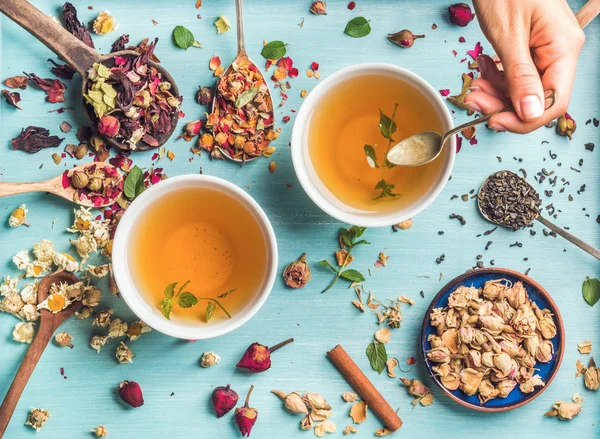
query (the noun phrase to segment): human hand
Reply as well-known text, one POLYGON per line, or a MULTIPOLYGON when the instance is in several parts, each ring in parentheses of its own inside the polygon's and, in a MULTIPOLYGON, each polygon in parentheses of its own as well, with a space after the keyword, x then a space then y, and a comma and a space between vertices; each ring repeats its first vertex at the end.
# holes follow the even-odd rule
POLYGON ((566 0, 474 0, 474 6, 481 28, 502 62, 504 72, 500 72, 491 58, 484 56, 477 58, 482 77, 472 80, 471 91, 465 98, 465 104, 477 112, 487 114, 501 110, 510 102, 517 112, 501 112, 490 119, 488 126, 497 131, 508 131, 524 134, 534 130, 563 114, 567 110, 574 80, 578 55, 586 38, 566 0), (555 90, 556 98, 553 106, 545 110, 544 90, 555 90))

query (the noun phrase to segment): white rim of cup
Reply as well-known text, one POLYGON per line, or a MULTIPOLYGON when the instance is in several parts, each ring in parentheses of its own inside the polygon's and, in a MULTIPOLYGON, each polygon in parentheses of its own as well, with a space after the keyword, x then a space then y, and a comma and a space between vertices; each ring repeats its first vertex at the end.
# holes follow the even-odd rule
POLYGON ((146 190, 132 202, 121 219, 114 238, 112 260, 114 277, 120 292, 127 305, 137 317, 154 329, 169 336, 184 339, 206 339, 220 336, 239 328, 253 317, 266 301, 273 287, 277 273, 278 251, 275 233, 267 216, 257 202, 248 194, 237 186, 221 178, 204 175, 179 175, 162 181, 146 190), (136 288, 129 266, 128 256, 130 232, 140 214, 160 197, 181 187, 187 187, 191 185, 221 190, 241 202, 255 217, 261 228, 266 243, 267 261, 264 280, 252 303, 243 308, 239 314, 217 323, 191 326, 183 320, 167 320, 160 312, 157 307, 150 304, 136 288))
POLYGON ((320 209, 334 218, 348 224, 369 227, 379 227, 390 226, 412 218, 429 206, 439 195, 444 188, 451 174, 454 164, 456 152, 456 143, 455 136, 448 140, 443 152, 447 157, 447 164, 430 192, 415 205, 398 211, 380 215, 353 213, 340 208, 327 199, 315 185, 307 169, 304 156, 307 152, 308 141, 302 140, 306 137, 308 121, 314 107, 323 95, 327 91, 339 81, 364 73, 388 73, 395 74, 401 79, 411 82, 430 100, 436 109, 445 130, 451 130, 454 126, 450 111, 437 91, 426 81, 415 73, 396 65, 385 63, 363 63, 343 68, 332 74, 320 82, 307 96, 297 113, 292 132, 291 141, 291 151, 293 164, 296 175, 305 192, 320 209))

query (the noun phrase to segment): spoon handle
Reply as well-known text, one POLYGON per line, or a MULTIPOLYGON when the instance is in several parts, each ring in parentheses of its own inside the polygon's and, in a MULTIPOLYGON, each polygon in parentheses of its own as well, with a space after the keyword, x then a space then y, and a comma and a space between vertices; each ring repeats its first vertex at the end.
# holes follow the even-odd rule
MULTIPOLYGON (((485 115, 473 120, 458 126, 445 133, 442 138, 441 143, 443 145, 445 141, 453 135, 456 134, 466 128, 477 125, 481 124, 488 121, 491 117, 499 113, 504 112, 515 112, 513 105, 508 105, 508 106, 496 112, 485 115)), ((553 106, 555 102, 556 98, 556 94, 554 90, 548 90, 544 92, 545 100, 545 110, 546 110, 553 106)))
POLYGON ((564 238, 596 258, 600 260, 600 250, 594 247, 561 228, 556 225, 545 218, 540 216, 536 219, 545 226, 564 238))
POLYGON ((0 185, 0 197, 15 195, 24 193, 37 192, 44 192, 49 191, 50 188, 48 187, 47 182, 21 183, 2 182, 0 185))
POLYGON ((0 438, 2 438, 22 393, 40 358, 44 350, 51 339, 54 331, 53 325, 44 325, 43 321, 38 331, 26 354, 0 407, 0 438))
POLYGON ((238 51, 237 56, 246 55, 245 42, 244 38, 243 17, 243 0, 236 0, 236 13, 237 35, 237 43, 238 51))
POLYGON ((67 31, 58 23, 25 0, 0 0, 0 11, 26 30, 34 36, 62 59, 74 68, 81 74, 85 73, 101 56, 95 50, 89 47, 67 31))

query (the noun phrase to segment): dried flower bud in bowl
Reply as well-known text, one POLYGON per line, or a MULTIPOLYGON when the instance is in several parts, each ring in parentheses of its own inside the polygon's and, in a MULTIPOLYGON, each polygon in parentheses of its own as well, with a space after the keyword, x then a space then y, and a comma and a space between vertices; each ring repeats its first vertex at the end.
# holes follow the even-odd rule
POLYGON ((564 352, 564 329, 560 312, 548 292, 534 280, 518 272, 502 268, 485 268, 467 272, 450 281, 434 298, 425 315, 421 335, 421 346, 423 358, 432 378, 444 393, 453 400, 464 406, 478 411, 493 412, 512 410, 532 401, 548 387, 558 371, 564 352))

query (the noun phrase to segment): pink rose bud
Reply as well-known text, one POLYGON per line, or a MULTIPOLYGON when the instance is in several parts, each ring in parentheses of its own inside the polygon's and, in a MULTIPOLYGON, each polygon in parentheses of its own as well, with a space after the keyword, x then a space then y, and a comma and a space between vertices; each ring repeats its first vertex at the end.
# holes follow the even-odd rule
POLYGON ((258 412, 255 408, 249 407, 249 399, 254 387, 253 384, 250 388, 246 398, 245 405, 236 409, 235 412, 235 420, 241 433, 243 437, 245 436, 249 436, 254 425, 257 419, 258 412))
POLYGON ((236 405, 239 398, 238 394, 234 390, 230 388, 230 385, 224 386, 226 387, 220 386, 215 388, 212 395, 212 403, 218 418, 222 417, 233 409, 236 405))
POLYGON ((111 138, 116 136, 119 132, 120 124, 117 118, 113 116, 108 115, 102 117, 98 123, 97 128, 100 135, 111 138))
POLYGON ((270 357, 271 353, 285 345, 294 341, 293 338, 287 340, 276 345, 271 348, 269 348, 256 342, 249 346, 236 367, 248 369, 250 372, 255 373, 263 372, 267 370, 271 367, 271 361, 270 357))
POLYGON ((467 26, 474 18, 474 14, 471 9, 470 6, 464 3, 458 3, 450 6, 448 9, 450 17, 450 21, 458 26, 463 27, 467 26))
POLYGON ((137 382, 131 381, 124 381, 120 383, 118 388, 119 394, 122 400, 126 403, 130 405, 135 408, 142 406, 144 403, 144 401, 141 388, 137 382))

